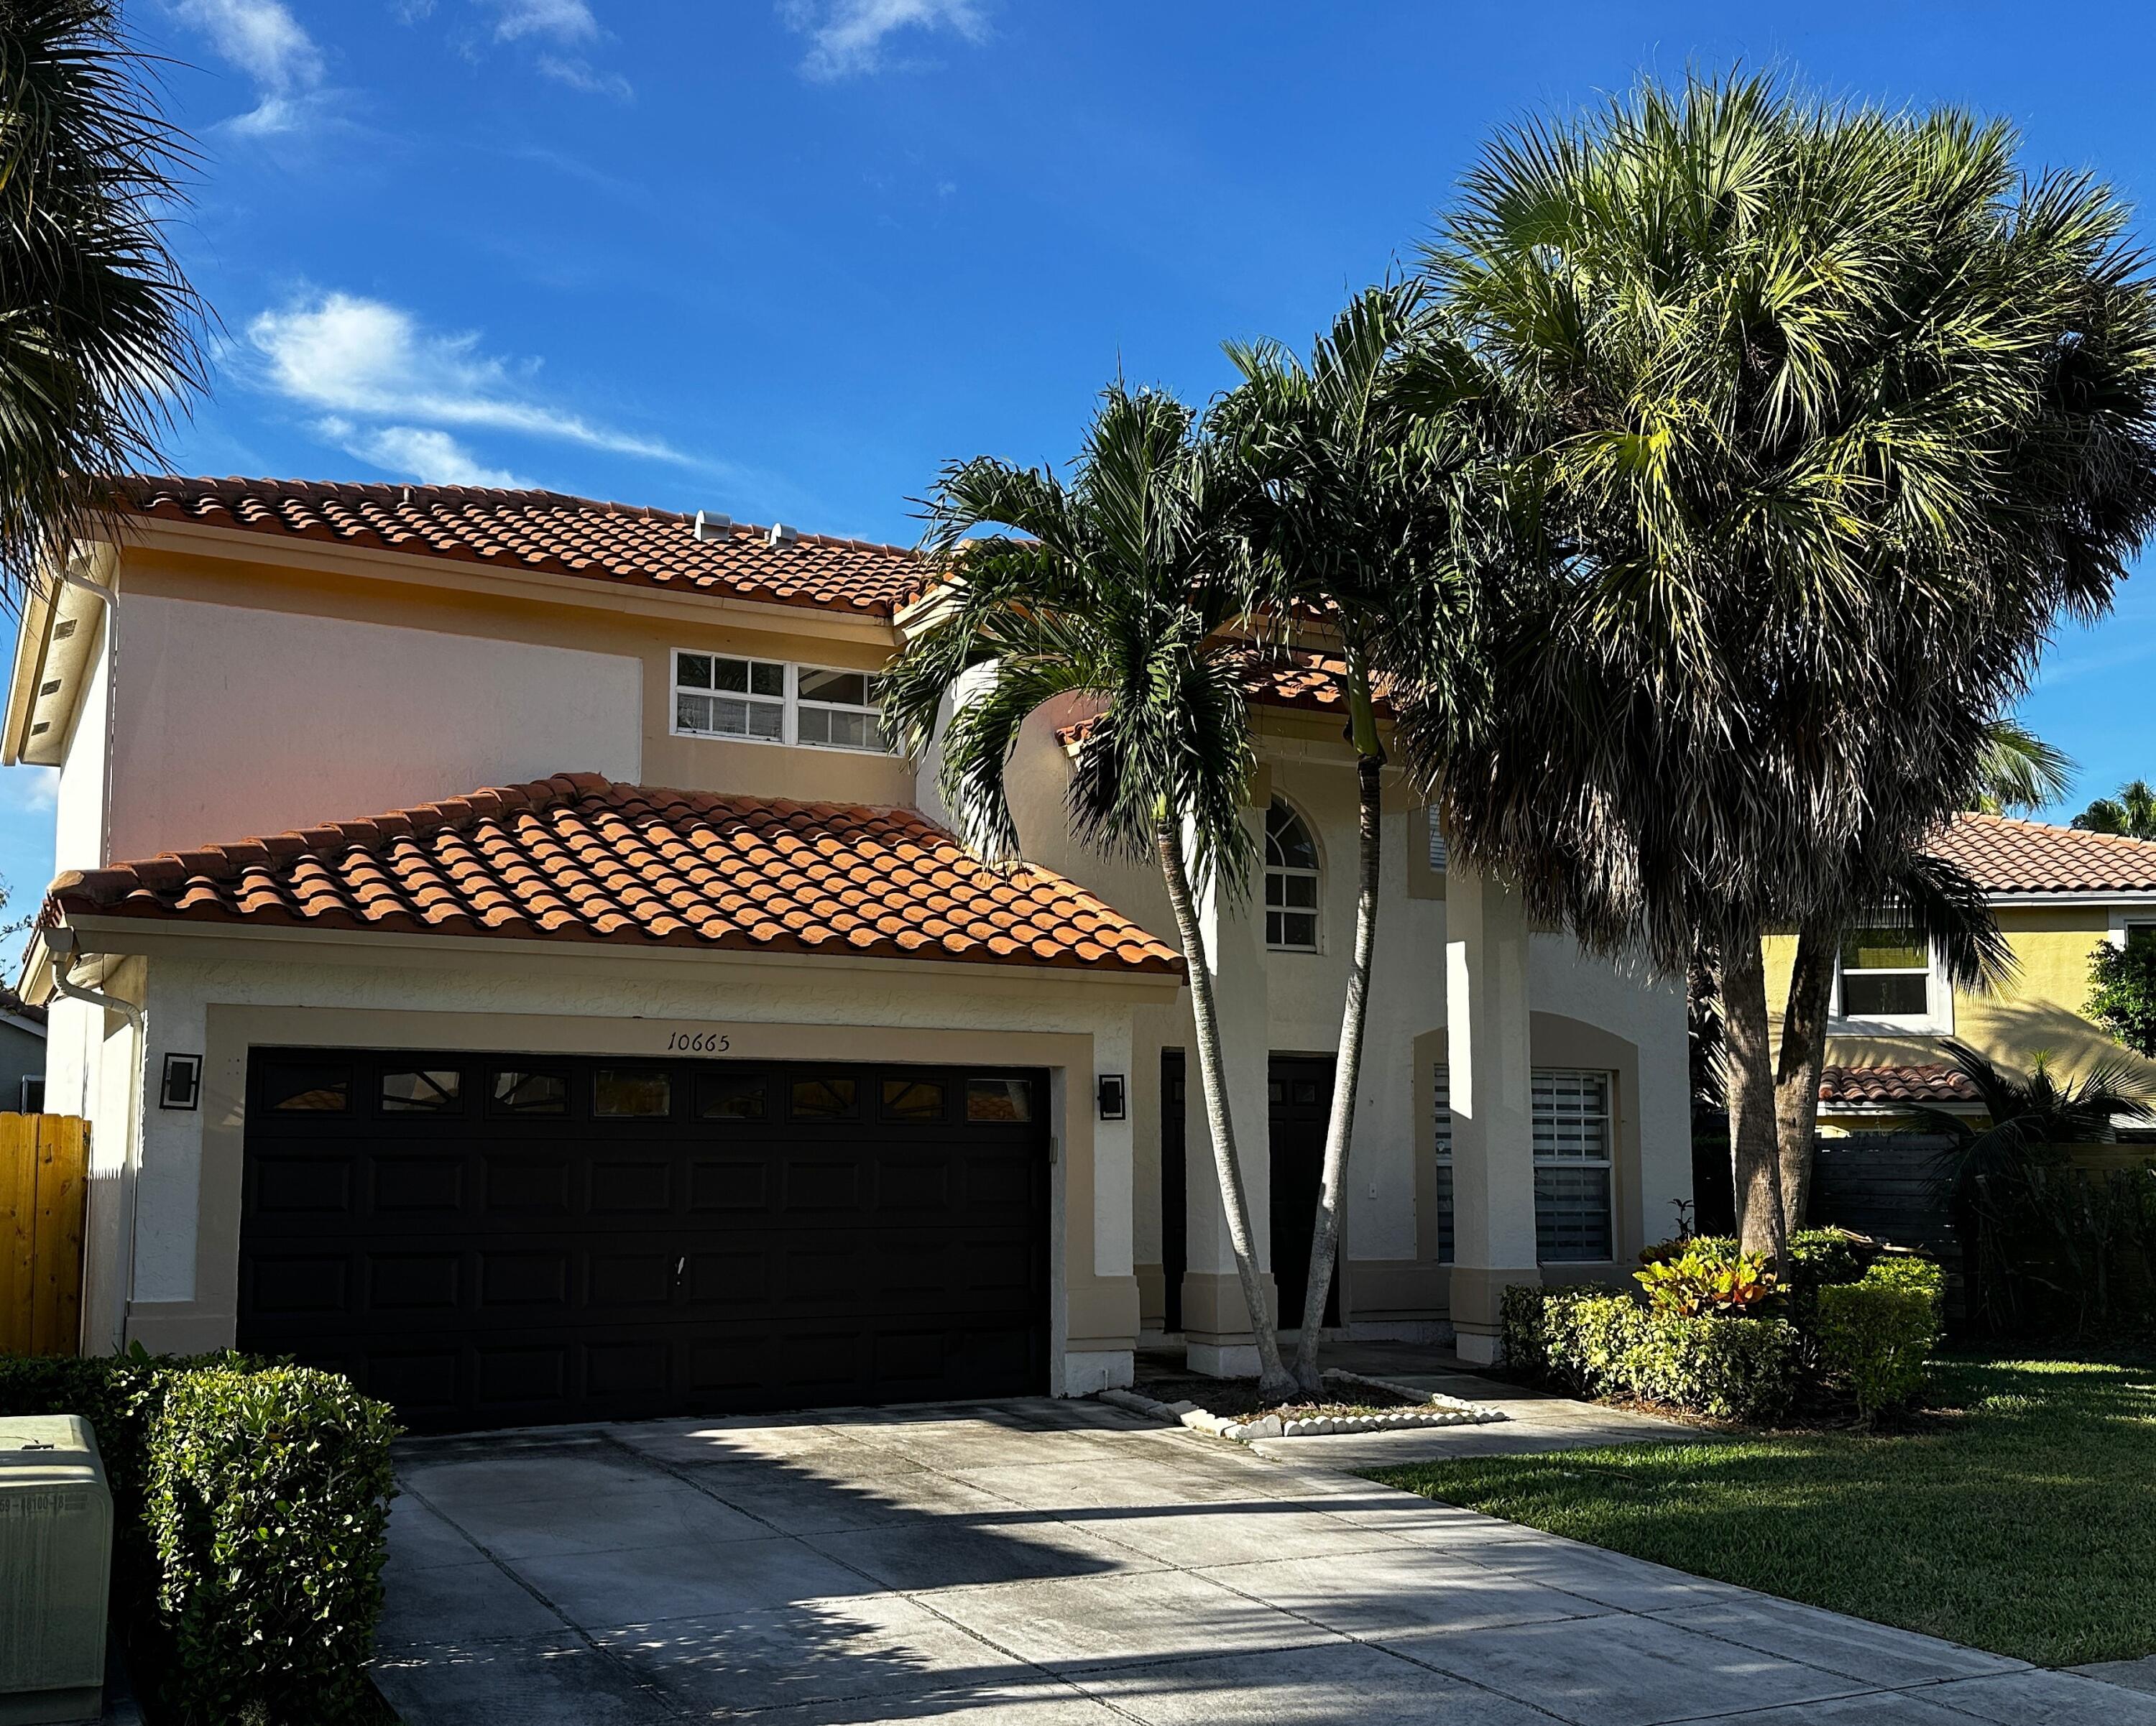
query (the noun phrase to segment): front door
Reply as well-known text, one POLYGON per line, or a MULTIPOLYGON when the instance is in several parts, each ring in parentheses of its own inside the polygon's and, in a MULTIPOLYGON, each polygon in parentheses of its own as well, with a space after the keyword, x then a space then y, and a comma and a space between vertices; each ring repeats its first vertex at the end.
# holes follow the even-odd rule
MULTIPOLYGON (((1321 1186, 1335 1065, 1332 1058, 1273 1055, 1269 1066, 1272 1262, 1281 1329, 1299 1328, 1307 1288, 1311 1244, 1321 1186)), ((1340 1324, 1340 1275, 1337 1264, 1327 1297, 1324 1321, 1328 1327, 1340 1324)))

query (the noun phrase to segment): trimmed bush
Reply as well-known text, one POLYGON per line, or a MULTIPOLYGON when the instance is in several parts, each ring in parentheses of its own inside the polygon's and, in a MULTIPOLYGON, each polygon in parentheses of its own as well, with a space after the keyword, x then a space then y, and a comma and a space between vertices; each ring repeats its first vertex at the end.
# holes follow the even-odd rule
POLYGON ((1923 1388, 1928 1357, 1939 1339, 1943 1280, 1938 1267, 1922 1259, 1891 1257, 1879 1259, 1857 1282, 1822 1287, 1817 1293, 1817 1339, 1822 1372, 1830 1385, 1846 1392, 1866 1421, 1913 1402, 1923 1388))
POLYGON ((230 1351, 196 1357, 151 1356, 138 1348, 124 1355, 91 1359, 0 1356, 0 1414, 78 1414, 92 1425, 114 1498, 113 1617, 172 1717, 185 1722, 328 1722, 367 1703, 362 1669, 378 1615, 390 1477, 391 1412, 333 1375, 268 1364, 230 1351))
POLYGON ((156 1608, 171 1642, 165 1691, 184 1720, 220 1723, 257 1713, 268 1719, 336 1719, 352 1713, 367 1695, 362 1670, 380 1610, 389 1498, 395 1490, 388 1446, 396 1432, 386 1406, 359 1395, 344 1378, 308 1368, 281 1367, 254 1372, 216 1368, 181 1375, 171 1383, 150 1435, 146 1507, 159 1565, 156 1608))
POLYGON ((1592 1288, 1546 1291, 1523 1287, 1508 1290, 1505 1307, 1508 1358, 1533 1374, 1584 1396, 1630 1395, 1713 1417, 1759 1422, 1777 1418, 1790 1407, 1799 1384, 1802 1347, 1795 1329, 1782 1319, 1682 1314, 1650 1310, 1625 1293, 1592 1288))

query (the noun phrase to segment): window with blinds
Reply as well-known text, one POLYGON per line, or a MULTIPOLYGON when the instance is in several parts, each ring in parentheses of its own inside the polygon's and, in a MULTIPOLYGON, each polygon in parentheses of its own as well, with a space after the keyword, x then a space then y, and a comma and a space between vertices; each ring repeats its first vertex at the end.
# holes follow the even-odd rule
POLYGON ((1426 811, 1429 865, 1432 872, 1443 873, 1447 868, 1448 851, 1438 811, 1433 808, 1426 811))
MULTIPOLYGON (((1531 1075, 1537 1260, 1542 1262, 1606 1262, 1614 1257, 1611 1188, 1613 1132, 1611 1116, 1612 1074, 1586 1069, 1537 1068, 1531 1075)), ((1455 1256, 1451 1123, 1448 1067, 1440 1063, 1433 1069, 1433 1087, 1439 1261, 1450 1262, 1455 1256)))

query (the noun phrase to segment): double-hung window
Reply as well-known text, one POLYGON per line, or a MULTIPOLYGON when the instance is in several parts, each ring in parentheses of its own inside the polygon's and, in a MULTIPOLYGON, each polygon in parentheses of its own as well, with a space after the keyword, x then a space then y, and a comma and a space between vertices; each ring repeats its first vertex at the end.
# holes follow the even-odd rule
POLYGON ((880 680, 874 673, 791 664, 716 653, 682 651, 674 653, 674 729, 683 735, 877 753, 890 752, 880 713, 880 680))
MULTIPOLYGON (((1612 1212, 1613 1075, 1596 1070, 1537 1068, 1531 1074, 1532 1130, 1537 1262, 1548 1263, 1608 1262, 1614 1256, 1612 1212)), ((1438 1251, 1440 1262, 1450 1262, 1455 1252, 1451 1117, 1448 1067, 1438 1063, 1433 1071, 1438 1251)))
POLYGON ((1949 995, 1944 979, 1938 974, 1933 950, 1925 937, 1903 930, 1869 928, 1851 930, 1844 935, 1838 956, 1835 996, 1831 1017, 1836 1020, 1905 1031, 1943 1032, 1950 1030, 1943 1005, 1949 995))
POLYGON ((1312 952, 1319 950, 1319 858, 1315 842, 1301 817, 1283 799, 1272 799, 1266 817, 1265 893, 1266 946, 1276 950, 1312 952))
POLYGON ((888 747, 880 719, 879 679, 866 673, 818 668, 797 667, 797 740, 800 744, 873 752, 887 752, 888 747))
POLYGON ((709 653, 682 652, 675 653, 675 721, 676 730, 694 735, 772 742, 785 742, 788 668, 785 663, 709 653))

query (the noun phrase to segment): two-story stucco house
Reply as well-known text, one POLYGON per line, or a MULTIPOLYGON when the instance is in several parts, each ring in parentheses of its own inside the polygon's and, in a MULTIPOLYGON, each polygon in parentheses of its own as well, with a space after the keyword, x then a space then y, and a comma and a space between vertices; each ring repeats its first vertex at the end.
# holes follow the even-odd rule
MULTIPOLYGON (((1238 1370, 1251 1358, 1195 1089, 1180 1073, 1188 1017, 1158 883, 1074 848, 1061 811, 1071 712, 1037 715, 1012 766, 1029 865, 1007 874, 981 868, 945 830, 930 771, 886 749, 873 679, 904 640, 921 571, 904 550, 533 492, 163 478, 132 483, 130 531, 85 551, 23 617, 0 755, 60 767, 57 869, 23 988, 52 1007, 48 1107, 92 1119, 95 1175, 85 1344, 185 1350, 234 1342, 339 1367, 424 1427, 1094 1388, 1127 1380, 1142 1337, 1177 1332, 1202 1369, 1238 1370)), ((1403 786, 1386 812, 1387 890, 1336 1316, 1350 1332, 1443 1336, 1487 1359, 1507 1283, 1602 1273, 1661 1233, 1689 1182, 1681 993, 1527 929, 1513 895, 1445 866, 1424 812, 1403 786)), ((1261 771, 1247 814, 1268 861, 1250 903, 1209 905, 1247 1184, 1285 1307, 1298 1308, 1353 902, 1354 772, 1317 661, 1256 691, 1261 771)))
MULTIPOLYGON (((2004 1068, 2025 1072, 2040 1054, 2064 1078, 2081 1074, 2098 1061, 2118 1061, 2156 1086, 2156 1065, 2125 1049, 2086 1016, 2090 960, 2098 946, 2156 937, 2156 843, 2001 817, 1970 813, 1957 817, 1933 848, 1981 886, 2019 968, 2012 984, 1990 996, 1969 996, 1951 987, 1935 950, 1889 931, 1851 930, 1839 957, 1820 1097, 1820 1128, 1829 1133, 1870 1130, 1908 1124, 1912 1104, 1972 1114, 1979 1113, 1975 1087, 1942 1055, 1941 1040, 1952 1037, 2004 1068)), ((1793 938, 1774 937, 1768 944, 1770 999, 1783 999, 1795 947, 1793 938)))

